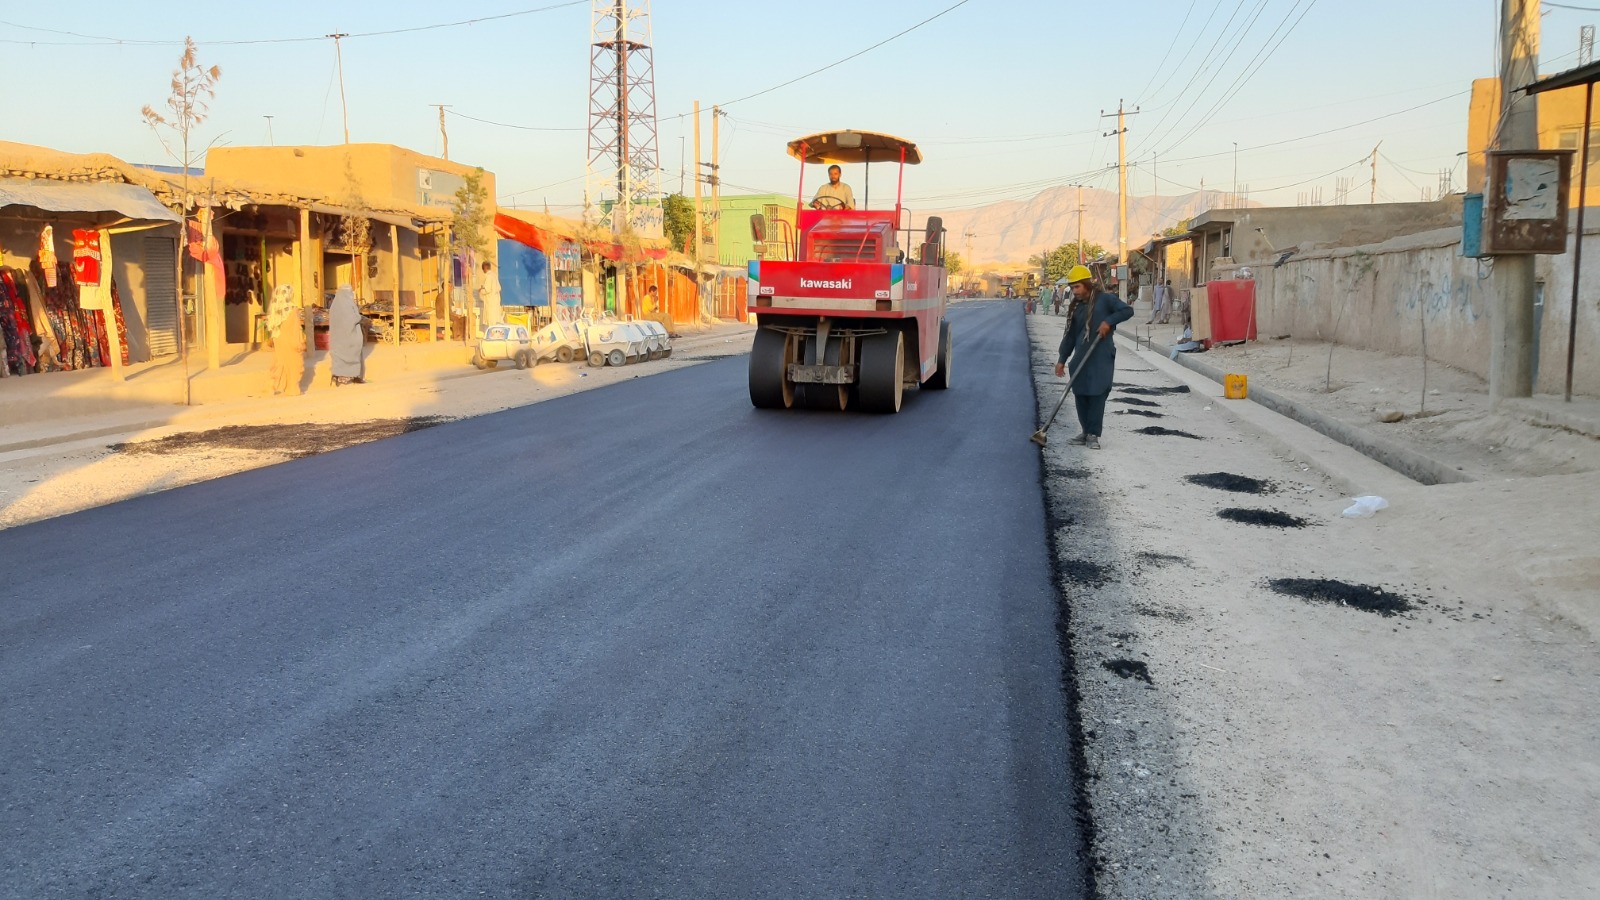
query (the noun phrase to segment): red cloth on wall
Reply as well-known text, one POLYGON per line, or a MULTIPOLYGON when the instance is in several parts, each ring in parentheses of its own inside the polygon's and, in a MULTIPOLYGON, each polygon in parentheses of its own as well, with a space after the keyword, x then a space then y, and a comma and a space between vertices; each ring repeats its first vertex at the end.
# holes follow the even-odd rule
POLYGON ((101 257, 100 234, 98 230, 86 229, 74 229, 72 233, 73 237, 73 273, 75 282, 80 285, 99 285, 101 279, 100 272, 101 257))

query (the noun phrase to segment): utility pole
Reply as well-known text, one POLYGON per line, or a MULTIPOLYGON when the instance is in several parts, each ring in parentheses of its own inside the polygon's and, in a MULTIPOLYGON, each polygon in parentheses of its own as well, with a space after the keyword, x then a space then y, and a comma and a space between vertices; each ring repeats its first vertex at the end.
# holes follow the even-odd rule
POLYGON ((272 126, 272 119, 275 117, 271 115, 264 115, 265 120, 266 118, 269 146, 274 146, 275 144, 272 126))
POLYGON ((1083 184, 1077 184, 1077 226, 1076 231, 1078 252, 1077 257, 1079 265, 1085 264, 1083 241, 1083 216, 1085 210, 1083 200, 1083 184))
MULTIPOLYGON (((1489 373, 1489 391, 1492 406, 1509 397, 1532 396, 1535 272, 1533 255, 1495 256, 1492 280, 1496 301, 1491 308, 1491 339, 1489 373)), ((1523 88, 1536 80, 1540 34, 1539 29, 1540 3, 1536 0, 1501 0, 1500 73, 1501 114, 1496 150, 1533 150, 1538 149, 1537 97, 1523 93, 1523 88)))
POLYGON ((442 158, 447 161, 449 160, 449 149, 445 110, 451 105, 443 104, 432 104, 438 108, 439 112, 438 116, 442 142, 442 158))
POLYGON ((326 36, 334 40, 336 51, 336 64, 340 89, 344 142, 347 146, 350 142, 348 126, 348 111, 342 67, 342 48, 341 41, 343 37, 350 36, 346 33, 335 33, 326 36))
POLYGON ((1238 144, 1235 140, 1233 143, 1233 170, 1232 189, 1230 197, 1230 208, 1238 208, 1238 144))
POLYGON ((700 272, 702 245, 702 237, 705 227, 702 205, 701 149, 700 103, 697 99, 694 103, 693 123, 694 127, 694 146, 696 179, 694 183, 694 220, 695 224, 693 250, 696 267, 696 279, 700 278, 700 272))
POLYGON ((712 229, 710 243, 718 265, 721 265, 720 242, 720 170, 719 151, 720 137, 719 120, 723 114, 718 106, 712 106, 711 161, 708 165, 709 173, 706 177, 711 190, 709 221, 712 229))
POLYGON ((1381 141, 1375 147, 1371 155, 1371 177, 1370 198, 1369 203, 1376 204, 1377 180, 1377 164, 1379 147, 1381 147, 1381 141))
MULTIPOLYGON (((1118 265, 1128 265, 1127 250, 1127 182, 1126 139, 1127 129, 1124 116, 1138 113, 1138 108, 1130 112, 1124 109, 1123 101, 1119 99, 1119 106, 1116 113, 1117 127, 1113 133, 1118 136, 1118 188, 1119 192, 1118 213, 1119 221, 1118 244, 1118 265)), ((1124 280, 1119 278, 1119 290, 1125 293, 1126 289, 1124 280)), ((1110 114, 1102 112, 1102 118, 1110 117, 1110 114)))
POLYGON ((971 273, 973 265, 973 261, 971 249, 971 242, 976 233, 971 230, 970 226, 964 230, 963 235, 965 242, 965 253, 964 262, 967 271, 963 278, 963 284, 970 283, 971 273))

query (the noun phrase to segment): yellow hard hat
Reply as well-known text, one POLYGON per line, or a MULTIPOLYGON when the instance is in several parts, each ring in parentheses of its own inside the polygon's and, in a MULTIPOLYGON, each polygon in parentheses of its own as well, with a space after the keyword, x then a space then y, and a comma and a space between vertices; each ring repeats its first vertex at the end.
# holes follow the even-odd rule
POLYGON ((1069 284, 1081 282, 1088 282, 1093 280, 1093 275, 1089 268, 1080 264, 1072 267, 1067 274, 1067 280, 1069 284))

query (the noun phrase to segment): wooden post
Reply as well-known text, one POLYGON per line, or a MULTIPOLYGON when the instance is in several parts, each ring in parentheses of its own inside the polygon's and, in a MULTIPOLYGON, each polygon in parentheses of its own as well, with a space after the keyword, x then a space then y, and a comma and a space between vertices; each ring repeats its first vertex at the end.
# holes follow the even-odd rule
POLYGON ((312 266, 314 257, 310 229, 310 210, 302 207, 299 211, 299 238, 297 244, 298 273, 297 278, 297 292, 302 313, 307 358, 315 354, 315 322, 313 308, 321 303, 314 304, 311 292, 315 283, 312 266))
MULTIPOLYGON (((445 295, 441 286, 439 298, 429 305, 429 343, 438 341, 438 308, 445 295)), ((439 268, 441 257, 436 247, 431 253, 436 270, 439 268)))
POLYGON ((401 263, 398 227, 391 223, 389 228, 390 232, 392 258, 394 262, 394 277, 392 311, 393 315, 393 326, 392 343, 398 347, 400 340, 400 330, 402 326, 401 313, 401 263))

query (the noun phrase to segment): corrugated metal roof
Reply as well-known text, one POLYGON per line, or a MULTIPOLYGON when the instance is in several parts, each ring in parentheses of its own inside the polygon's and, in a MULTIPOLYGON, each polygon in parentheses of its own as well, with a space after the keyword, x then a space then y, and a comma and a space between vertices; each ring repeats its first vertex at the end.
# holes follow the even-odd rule
POLYGON ((150 191, 143 187, 122 183, 89 183, 20 178, 0 178, 0 208, 12 206, 26 206, 53 212, 82 212, 115 213, 135 220, 179 222, 180 217, 162 205, 150 191))

